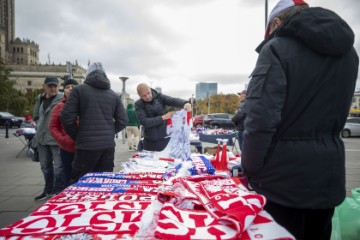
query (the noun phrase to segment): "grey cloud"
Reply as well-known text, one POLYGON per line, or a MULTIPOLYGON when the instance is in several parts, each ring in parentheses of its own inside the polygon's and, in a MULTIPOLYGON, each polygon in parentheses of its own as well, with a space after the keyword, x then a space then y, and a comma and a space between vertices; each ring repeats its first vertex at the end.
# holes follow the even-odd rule
MULTIPOLYGON (((73 62, 76 60, 84 65, 89 61, 108 61, 108 70, 122 72, 126 74, 133 74, 139 71, 146 74, 159 65, 170 65, 171 61, 165 57, 163 52, 151 46, 149 39, 154 38, 170 49, 177 45, 181 37, 176 35, 155 22, 153 17, 149 15, 149 8, 155 3, 169 4, 169 1, 114 1, 108 0, 99 2, 94 0, 84 1, 73 1, 67 0, 61 1, 17 0, 17 5, 21 5, 16 11, 17 27, 17 36, 22 35, 40 44, 40 52, 44 57, 49 51, 52 63, 63 63, 68 60, 73 62), (96 24, 102 21, 106 28, 112 30, 112 36, 109 42, 115 41, 115 45, 106 46, 106 36, 101 36, 102 29, 97 29, 96 24), (99 45, 104 47, 89 49, 91 44, 99 45), (30 20, 25 18, 31 18, 32 25, 25 24, 30 20), (68 36, 60 34, 65 30, 68 32, 68 36), (57 55, 51 53, 57 47, 57 55), (70 53, 67 49, 73 49, 70 53)), ((48 59, 40 59, 44 63, 48 59)))
POLYGON ((216 82, 222 85, 226 85, 231 84, 229 85, 236 84, 244 84, 248 82, 249 80, 249 76, 244 74, 211 74, 207 75, 203 75, 195 76, 192 80, 192 81, 197 82, 207 82, 211 83, 212 82, 216 82))

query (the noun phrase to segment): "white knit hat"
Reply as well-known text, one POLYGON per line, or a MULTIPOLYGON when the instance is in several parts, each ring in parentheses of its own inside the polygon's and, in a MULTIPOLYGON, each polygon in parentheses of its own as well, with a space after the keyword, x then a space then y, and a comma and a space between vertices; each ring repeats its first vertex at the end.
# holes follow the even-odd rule
POLYGON ((272 10, 268 18, 265 35, 265 38, 269 36, 270 26, 270 25, 276 16, 282 11, 290 7, 292 7, 298 5, 309 5, 303 0, 280 0, 275 6, 272 10))
POLYGON ((99 70, 105 73, 105 71, 103 67, 101 62, 95 62, 93 63, 89 66, 87 70, 86 75, 87 76, 92 72, 96 70, 99 70))

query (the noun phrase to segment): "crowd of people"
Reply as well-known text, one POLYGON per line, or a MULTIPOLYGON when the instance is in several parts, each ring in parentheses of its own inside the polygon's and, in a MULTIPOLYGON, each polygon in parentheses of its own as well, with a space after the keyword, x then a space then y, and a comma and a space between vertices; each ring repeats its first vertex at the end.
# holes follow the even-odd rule
MULTIPOLYGON (((334 12, 320 7, 310 7, 304 0, 280 0, 270 13, 264 39, 256 50, 259 56, 247 89, 239 93, 240 105, 232 120, 236 125, 241 153, 241 168, 252 189, 267 198, 265 208, 276 220, 298 239, 330 239, 332 217, 335 209, 345 198, 345 156, 344 143, 338 135, 345 123, 350 106, 358 73, 359 58, 354 48, 354 33, 345 21, 334 12)), ((47 77, 44 82, 44 93, 38 96, 34 109, 34 116, 41 168, 45 182, 44 191, 35 200, 45 199, 59 192, 88 172, 105 171, 113 171, 115 146, 114 135, 126 128, 129 151, 135 151, 139 148, 150 151, 162 151, 168 145, 169 137, 166 131, 167 121, 175 113, 166 111, 167 106, 191 111, 192 106, 188 101, 161 94, 144 83, 137 84, 138 100, 124 107, 119 97, 111 88, 110 82, 101 63, 95 62, 88 67, 84 83, 80 84, 71 78, 63 83, 64 93, 59 92, 59 80, 53 77, 47 77), (141 142, 139 128, 140 124, 143 128, 143 138, 141 142)))
POLYGON ((137 151, 140 140, 140 125, 144 126, 144 134, 140 149, 150 151, 162 151, 170 140, 166 132, 167 121, 175 112, 166 112, 166 106, 179 107, 191 112, 191 104, 185 100, 174 98, 157 92, 144 83, 140 83, 137 88, 140 99, 134 103, 129 103, 125 109, 120 98, 111 88, 110 82, 101 63, 96 61, 88 67, 84 83, 80 84, 74 79, 66 79, 63 84, 63 94, 60 90, 59 80, 55 77, 47 77, 43 83, 44 93, 38 96, 34 109, 34 119, 37 123, 35 136, 38 142, 39 158, 41 169, 44 176, 45 185, 42 193, 35 197, 35 200, 43 200, 59 193, 68 186, 76 182, 85 174, 91 172, 112 172, 114 168, 115 143, 114 136, 122 130, 126 131, 129 151, 137 151))

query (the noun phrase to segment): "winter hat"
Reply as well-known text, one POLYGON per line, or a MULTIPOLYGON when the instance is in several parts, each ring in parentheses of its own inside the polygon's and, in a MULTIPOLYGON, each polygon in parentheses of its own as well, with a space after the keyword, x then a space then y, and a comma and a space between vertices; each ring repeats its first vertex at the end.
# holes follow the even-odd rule
POLYGON ((105 73, 105 71, 103 67, 101 62, 95 62, 93 63, 89 66, 87 70, 86 75, 87 76, 91 73, 97 70, 99 70, 105 73))
POLYGON ((309 5, 303 0, 280 0, 275 6, 272 10, 268 18, 267 26, 266 27, 265 38, 269 36, 270 26, 270 25, 276 16, 282 11, 290 7, 292 7, 298 5, 309 5))
POLYGON ((67 85, 71 84, 76 85, 78 85, 78 82, 76 80, 72 79, 66 79, 63 85, 64 87, 64 89, 67 85))
POLYGON ((59 80, 55 77, 46 77, 45 81, 44 79, 44 84, 47 85, 53 84, 54 85, 59 85, 59 80))

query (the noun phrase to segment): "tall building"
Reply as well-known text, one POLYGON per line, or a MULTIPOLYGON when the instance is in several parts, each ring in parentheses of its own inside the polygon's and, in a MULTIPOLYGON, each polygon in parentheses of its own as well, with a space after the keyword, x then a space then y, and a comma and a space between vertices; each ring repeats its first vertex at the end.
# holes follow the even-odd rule
POLYGON ((84 69, 76 63, 72 65, 70 73, 69 70, 69 66, 60 64, 59 65, 49 64, 42 65, 39 60, 39 55, 40 49, 38 44, 28 39, 24 39, 16 38, 15 29, 15 0, 0 0, 0 57, 12 70, 9 79, 15 81, 14 88, 23 92, 34 90, 32 89, 42 88, 44 79, 48 76, 54 76, 60 78, 70 75, 81 84, 83 82, 85 74, 85 69, 84 69))
POLYGON ((39 45, 29 39, 25 39, 15 38, 15 0, 0 0, 0 57, 5 60, 6 63, 11 64, 24 65, 39 64, 39 45))
POLYGON ((158 93, 162 93, 162 88, 158 86, 159 87, 155 87, 155 89, 158 93))
POLYGON ((210 97, 212 95, 217 94, 218 84, 219 83, 207 83, 201 82, 197 84, 196 85, 196 99, 202 99, 210 97))

